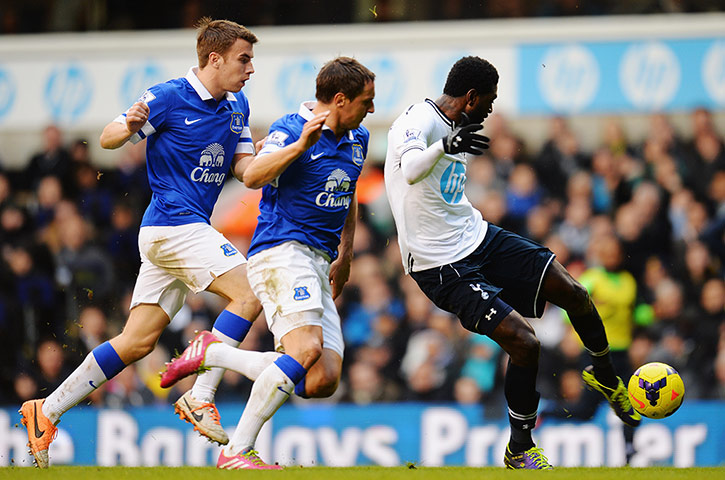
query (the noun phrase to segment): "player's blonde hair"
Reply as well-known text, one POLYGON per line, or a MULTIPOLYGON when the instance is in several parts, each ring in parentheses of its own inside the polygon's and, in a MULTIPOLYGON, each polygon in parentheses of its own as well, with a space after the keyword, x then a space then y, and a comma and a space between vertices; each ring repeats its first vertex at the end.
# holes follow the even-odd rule
POLYGON ((350 57, 337 57, 324 65, 318 73, 316 81, 316 99, 321 102, 326 103, 331 102, 337 92, 342 92, 348 99, 352 100, 363 92, 366 84, 375 79, 375 74, 355 59, 350 57))
POLYGON ((203 68, 207 65, 210 53, 215 52, 220 55, 224 56, 231 46, 235 43, 237 39, 242 39, 254 45, 258 39, 249 29, 232 21, 226 20, 213 20, 208 17, 203 17, 197 23, 196 28, 198 29, 197 40, 197 51, 199 67, 203 68))

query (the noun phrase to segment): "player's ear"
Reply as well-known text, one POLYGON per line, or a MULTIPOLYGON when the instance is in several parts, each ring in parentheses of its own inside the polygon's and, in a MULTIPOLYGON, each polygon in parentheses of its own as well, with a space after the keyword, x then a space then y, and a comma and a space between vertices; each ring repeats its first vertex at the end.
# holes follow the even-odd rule
POLYGON ((347 98, 345 94, 341 92, 337 92, 333 98, 333 102, 336 107, 339 108, 343 108, 346 103, 347 98))
POLYGON ((478 92, 474 89, 470 89, 466 94, 466 104, 474 108, 479 100, 479 97, 478 92))
POLYGON ((209 64, 217 68, 222 59, 222 56, 216 52, 209 52, 208 63, 209 64))

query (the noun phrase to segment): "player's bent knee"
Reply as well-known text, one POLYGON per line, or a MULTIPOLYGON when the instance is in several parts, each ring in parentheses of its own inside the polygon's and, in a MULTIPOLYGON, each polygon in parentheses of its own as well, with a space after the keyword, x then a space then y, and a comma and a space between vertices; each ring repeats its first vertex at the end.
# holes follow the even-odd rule
POLYGON ((322 354, 322 345, 318 343, 312 343, 305 348, 302 353, 303 357, 308 361, 302 364, 308 363, 313 364, 319 360, 322 354))
POLYGON ((513 363, 522 366, 532 366, 537 364, 538 362, 540 351, 540 340, 532 333, 527 332, 517 338, 515 346, 509 354, 513 363))
POLYGON ((316 398, 326 398, 332 396, 336 391, 339 385, 339 378, 335 377, 335 378, 326 379, 326 381, 320 385, 315 390, 314 394, 309 396, 316 398))
POLYGON ((131 353, 132 361, 137 361, 151 353, 154 349, 156 345, 156 342, 148 341, 143 341, 135 345, 130 349, 131 353))
POLYGON ((117 341, 112 343, 113 346, 119 356, 124 362, 126 365, 137 361, 151 353, 155 347, 156 343, 152 342, 129 339, 120 336, 117 341))
POLYGON ((587 314, 592 307, 591 299, 587 290, 583 285, 575 280, 572 281, 571 305, 566 310, 571 313, 576 314, 587 314))
POLYGON ((311 339, 301 344, 297 344, 294 349, 285 347, 287 351, 287 353, 297 360, 303 367, 309 370, 320 358, 322 354, 322 346, 320 342, 315 339, 311 339))
POLYGON ((305 386, 305 393, 308 398, 326 398, 332 396, 336 391, 339 385, 340 380, 339 375, 334 375, 325 373, 325 374, 311 378, 309 376, 305 386))

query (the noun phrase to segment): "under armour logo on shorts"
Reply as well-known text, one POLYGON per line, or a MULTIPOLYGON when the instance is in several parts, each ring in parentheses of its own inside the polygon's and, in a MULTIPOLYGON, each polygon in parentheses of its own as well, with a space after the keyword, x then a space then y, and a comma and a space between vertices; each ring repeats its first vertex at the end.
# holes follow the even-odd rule
POLYGON ((238 252, 234 246, 230 243, 227 243, 219 247, 222 249, 225 256, 232 256, 238 253, 238 252))
POLYGON ((489 312, 485 317, 487 321, 491 321, 492 320, 494 315, 496 315, 497 311, 496 309, 492 308, 491 308, 489 312))
POLYGON ((309 287, 305 286, 301 286, 303 287, 294 287, 294 292, 295 290, 294 297, 293 295, 294 300, 300 301, 305 300, 310 298, 310 295, 307 289, 309 287))

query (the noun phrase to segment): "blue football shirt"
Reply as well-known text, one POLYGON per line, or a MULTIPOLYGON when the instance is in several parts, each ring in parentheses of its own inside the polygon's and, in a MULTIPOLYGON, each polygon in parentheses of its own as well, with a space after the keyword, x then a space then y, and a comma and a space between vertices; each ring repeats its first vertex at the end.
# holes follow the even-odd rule
MULTIPOLYGON (((218 103, 199 80, 194 67, 183 77, 150 87, 140 98, 150 107, 148 122, 130 140, 135 143, 147 137, 146 152, 149 182, 152 193, 152 199, 144 214, 141 226, 172 226, 202 222, 209 223, 211 214, 230 169, 232 159, 235 153, 255 153, 249 125, 249 106, 247 98, 241 91, 237 93, 228 92, 218 103)), ((125 112, 115 120, 125 124, 125 112)))
MULTIPOLYGON (((324 127, 319 141, 289 165, 285 171, 273 182, 263 187, 258 223, 249 248, 249 256, 276 245, 289 241, 296 241, 324 252, 332 259, 336 258, 341 234, 368 148, 369 131, 361 125, 358 129, 349 131, 338 141, 331 129, 324 127)), ((315 102, 302 104, 298 113, 287 115, 274 122, 259 156, 272 152, 292 143, 298 139, 306 122, 314 117, 311 110, 315 102)))

